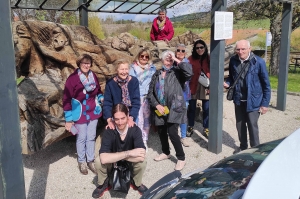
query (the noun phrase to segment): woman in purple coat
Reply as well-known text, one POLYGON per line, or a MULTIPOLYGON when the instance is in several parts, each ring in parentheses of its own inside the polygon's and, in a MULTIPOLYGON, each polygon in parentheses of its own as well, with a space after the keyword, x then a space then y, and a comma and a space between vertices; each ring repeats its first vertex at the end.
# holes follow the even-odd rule
POLYGON ((91 56, 87 54, 83 54, 76 61, 78 67, 68 78, 66 82, 63 97, 63 108, 65 116, 65 126, 66 130, 76 135, 76 146, 78 157, 78 161, 79 169, 82 174, 87 175, 88 173, 87 166, 93 173, 97 174, 94 165, 94 154, 96 130, 98 119, 102 114, 101 106, 100 105, 104 100, 97 77, 90 69, 93 63, 93 60, 91 56))

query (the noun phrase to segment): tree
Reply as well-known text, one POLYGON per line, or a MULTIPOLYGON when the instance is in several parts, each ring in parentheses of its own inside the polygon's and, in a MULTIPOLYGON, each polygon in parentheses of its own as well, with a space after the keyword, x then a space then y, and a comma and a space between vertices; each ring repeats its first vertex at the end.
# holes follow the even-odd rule
MULTIPOLYGON (((250 0, 239 4, 232 8, 232 12, 233 10, 236 20, 240 17, 248 19, 256 19, 259 17, 265 17, 270 19, 270 31, 272 35, 271 54, 270 64, 271 70, 271 75, 278 75, 279 69, 279 55, 280 51, 281 31, 281 23, 283 6, 282 2, 274 0, 250 0)), ((293 3, 293 12, 292 27, 292 31, 300 26, 300 5, 299 0, 295 0, 293 3)))
POLYGON ((88 23, 88 27, 90 31, 100 39, 104 39, 105 37, 101 24, 101 20, 100 19, 97 15, 96 13, 89 13, 88 23))

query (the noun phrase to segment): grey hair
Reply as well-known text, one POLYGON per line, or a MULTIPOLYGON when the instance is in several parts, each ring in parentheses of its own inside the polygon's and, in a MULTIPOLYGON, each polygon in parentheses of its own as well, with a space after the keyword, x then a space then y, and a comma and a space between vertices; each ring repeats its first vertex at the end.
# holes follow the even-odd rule
POLYGON ((236 49, 236 47, 238 43, 238 42, 242 41, 246 41, 248 48, 252 47, 251 46, 250 41, 246 40, 240 40, 236 42, 235 47, 236 49))
POLYGON ((175 55, 173 51, 167 50, 165 51, 163 51, 161 56, 161 60, 164 61, 167 57, 170 53, 171 54, 173 58, 174 56, 175 58, 175 55))
POLYGON ((180 44, 177 45, 177 49, 179 47, 187 48, 186 47, 185 45, 180 43, 180 44))
POLYGON ((166 14, 167 14, 167 10, 165 8, 161 8, 158 10, 158 14, 162 12, 166 14))

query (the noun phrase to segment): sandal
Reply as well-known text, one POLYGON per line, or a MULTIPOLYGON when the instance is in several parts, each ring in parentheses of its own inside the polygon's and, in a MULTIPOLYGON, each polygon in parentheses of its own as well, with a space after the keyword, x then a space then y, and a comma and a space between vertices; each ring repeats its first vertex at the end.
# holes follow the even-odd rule
POLYGON ((163 153, 162 153, 153 159, 156 161, 161 161, 167 159, 168 159, 172 156, 170 155, 171 154, 167 155, 163 153))

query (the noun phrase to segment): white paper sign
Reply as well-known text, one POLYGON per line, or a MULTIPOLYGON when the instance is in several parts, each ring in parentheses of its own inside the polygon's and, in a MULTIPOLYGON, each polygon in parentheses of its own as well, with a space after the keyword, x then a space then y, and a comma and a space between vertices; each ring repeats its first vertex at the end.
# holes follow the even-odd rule
POLYGON ((266 46, 271 46, 272 38, 272 36, 271 32, 266 32, 266 46))
POLYGON ((233 12, 216 11, 215 13, 214 30, 214 40, 232 39, 233 27, 233 12))

